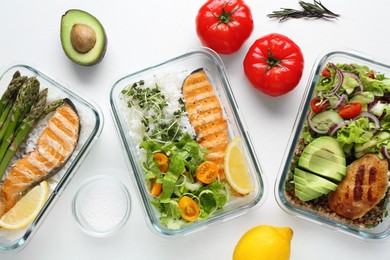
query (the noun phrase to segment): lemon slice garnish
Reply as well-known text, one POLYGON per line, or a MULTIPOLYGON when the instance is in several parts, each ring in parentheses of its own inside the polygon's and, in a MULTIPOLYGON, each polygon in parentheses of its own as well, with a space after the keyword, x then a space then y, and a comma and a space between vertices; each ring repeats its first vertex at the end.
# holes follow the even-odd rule
POLYGON ((7 212, 0 218, 0 227, 7 229, 20 229, 25 227, 31 223, 35 218, 38 214, 44 205, 48 198, 49 190, 48 185, 46 181, 42 181, 39 185, 36 186, 32 189, 25 195, 7 212))
POLYGON ((224 165, 226 178, 231 187, 237 192, 244 195, 252 192, 254 188, 251 180, 250 175, 248 168, 246 159, 241 149, 241 140, 239 136, 237 136, 229 143, 225 154, 224 165))

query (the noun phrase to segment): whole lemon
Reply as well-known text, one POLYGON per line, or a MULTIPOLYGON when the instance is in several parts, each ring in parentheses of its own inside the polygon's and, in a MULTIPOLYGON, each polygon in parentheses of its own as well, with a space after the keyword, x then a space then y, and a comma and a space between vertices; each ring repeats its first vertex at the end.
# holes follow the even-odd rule
POLYGON ((250 229, 241 237, 236 246, 233 253, 233 260, 290 260, 290 246, 293 235, 293 230, 288 227, 277 227, 265 225, 259 225, 261 226, 256 226, 250 229))

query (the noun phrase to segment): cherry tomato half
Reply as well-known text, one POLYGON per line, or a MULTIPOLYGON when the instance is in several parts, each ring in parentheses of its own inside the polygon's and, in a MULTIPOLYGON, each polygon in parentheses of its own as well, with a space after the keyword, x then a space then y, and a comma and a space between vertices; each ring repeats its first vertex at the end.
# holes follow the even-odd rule
POLYGON ((202 44, 221 54, 230 54, 236 52, 249 37, 253 30, 254 26, 250 8, 241 0, 208 0, 199 10, 196 19, 196 32, 202 44))
POLYGON ((330 105, 328 101, 321 102, 321 100, 317 98, 314 98, 310 103, 312 111, 315 113, 319 113, 323 111, 330 105))
POLYGON ((331 75, 331 73, 329 69, 328 68, 324 68, 321 73, 322 73, 322 76, 326 77, 330 77, 331 75))
POLYGON ((351 102, 344 106, 339 110, 339 115, 345 119, 350 119, 355 117, 359 115, 362 110, 362 104, 358 102, 351 102))
POLYGON ((213 182, 218 176, 218 165, 215 163, 211 161, 206 161, 202 163, 201 163, 197 169, 196 170, 196 178, 200 181, 205 184, 209 184, 213 182))
POLYGON ((292 40, 285 36, 280 34, 272 33, 256 40, 250 48, 247 53, 243 63, 244 67, 244 71, 246 76, 255 88, 271 96, 279 96, 285 94, 295 88, 298 84, 302 76, 304 64, 304 59, 300 48, 292 40))
POLYGON ((184 219, 191 222, 196 220, 198 218, 199 214, 199 207, 197 203, 191 198, 187 196, 182 196, 178 202, 178 206, 182 213, 181 215, 183 219, 184 219))

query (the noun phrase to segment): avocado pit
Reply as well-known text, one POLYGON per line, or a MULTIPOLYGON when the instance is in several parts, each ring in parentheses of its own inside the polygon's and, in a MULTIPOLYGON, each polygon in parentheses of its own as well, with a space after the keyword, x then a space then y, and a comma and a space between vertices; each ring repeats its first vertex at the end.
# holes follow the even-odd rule
POLYGON ((72 61, 80 65, 89 66, 94 65, 102 61, 107 49, 107 37, 103 26, 97 18, 91 14, 85 11, 77 9, 70 9, 63 14, 61 18, 60 36, 62 48, 67 57, 72 61))
POLYGON ((88 52, 95 46, 96 42, 96 34, 94 30, 89 26, 84 24, 75 24, 72 28, 70 38, 71 36, 71 43, 73 47, 77 52, 82 53, 86 53, 88 52))

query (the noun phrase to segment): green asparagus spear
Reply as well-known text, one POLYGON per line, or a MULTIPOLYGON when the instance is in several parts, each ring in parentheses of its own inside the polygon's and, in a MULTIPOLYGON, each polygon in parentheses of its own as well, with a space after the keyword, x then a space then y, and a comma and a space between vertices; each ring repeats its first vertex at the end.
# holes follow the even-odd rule
POLYGON ((46 88, 40 92, 38 96, 37 102, 32 106, 30 112, 24 119, 18 129, 12 142, 9 146, 4 153, 5 154, 1 161, 0 166, 0 180, 4 173, 9 163, 15 154, 17 150, 24 141, 33 128, 34 128, 39 121, 42 116, 45 112, 48 89, 46 88))
POLYGON ((6 106, 1 114, 0 119, 0 128, 2 128, 4 123, 8 116, 13 106, 14 100, 10 100, 6 106))
POLYGON ((10 101, 11 97, 15 95, 26 80, 28 78, 25 76, 21 76, 19 71, 16 71, 13 76, 13 78, 10 82, 7 88, 3 94, 0 100, 0 111, 2 112, 3 110, 7 105, 10 101))
POLYGON ((4 131, 5 126, 6 128, 5 133, 1 136, 2 140, 0 147, 0 160, 2 160, 7 150, 9 145, 12 143, 17 126, 30 110, 38 95, 40 82, 34 77, 29 77, 19 90, 14 106, 3 127, 0 131, 1 135, 4 131))

